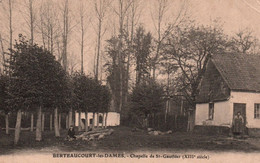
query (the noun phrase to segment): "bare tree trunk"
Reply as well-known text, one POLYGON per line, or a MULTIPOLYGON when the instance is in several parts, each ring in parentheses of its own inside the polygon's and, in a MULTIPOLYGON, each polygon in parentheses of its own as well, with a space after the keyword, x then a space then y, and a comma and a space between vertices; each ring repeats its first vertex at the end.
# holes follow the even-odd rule
POLYGON ((5 124, 6 130, 5 128, 6 131, 7 136, 9 133, 9 115, 7 114, 5 114, 5 124))
POLYGON ((121 112, 123 104, 123 85, 124 81, 123 77, 124 63, 123 64, 124 60, 122 53, 123 37, 124 31, 123 26, 124 28, 124 19, 126 15, 127 11, 130 6, 131 3, 126 3, 125 5, 123 0, 119 0, 119 8, 118 12, 116 12, 118 16, 119 20, 119 43, 118 56, 119 74, 119 94, 120 92, 119 99, 119 106, 118 111, 121 112))
POLYGON ((78 118, 78 131, 81 131, 82 130, 81 123, 81 111, 79 111, 78 118))
POLYGON ((51 23, 51 30, 50 28, 51 32, 50 36, 52 37, 50 37, 51 43, 51 50, 50 51, 52 55, 53 53, 53 47, 54 49, 53 44, 54 44, 53 41, 53 27, 51 23))
POLYGON ((43 19, 42 15, 44 14, 41 14, 41 23, 40 23, 41 25, 40 30, 41 28, 42 39, 43 47, 45 50, 45 34, 43 25, 44 21, 43 23, 43 19))
POLYGON ((102 121, 102 128, 104 128, 105 124, 105 112, 103 112, 102 121))
POLYGON ((108 112, 106 112, 105 123, 105 128, 107 128, 107 122, 108 112))
POLYGON ((31 32, 30 30, 31 34, 31 45, 33 45, 34 41, 34 21, 33 8, 33 4, 32 0, 29 0, 29 4, 30 16, 30 28, 31 32))
POLYGON ((177 115, 176 113, 174 119, 175 128, 176 130, 178 126, 177 125, 177 115))
POLYGON ((31 115, 31 126, 30 131, 33 132, 34 128, 33 130, 34 126, 34 116, 32 112, 31 115))
POLYGON ((69 113, 69 118, 68 116, 69 120, 69 124, 68 124, 70 128, 71 124, 72 126, 73 124, 72 120, 73 122, 72 116, 73 118, 72 114, 73 114, 72 108, 70 108, 69 113))
POLYGON ((97 112, 97 128, 99 128, 99 112, 97 112))
POLYGON ((99 67, 100 49, 101 35, 102 20, 103 19, 99 19, 98 32, 98 39, 97 52, 97 56, 96 60, 97 58, 96 65, 96 76, 95 77, 97 81, 98 79, 99 67))
POLYGON ((58 108, 55 108, 54 111, 54 125, 55 135, 56 137, 60 137, 60 134, 58 122, 58 108))
POLYGON ((62 59, 63 63, 63 67, 66 72, 67 70, 67 65, 68 67, 67 58, 67 51, 68 35, 68 11, 69 13, 68 4, 68 0, 65 0, 64 10, 63 17, 63 57, 62 55, 63 61, 62 59))
POLYGON ((93 130, 95 127, 95 112, 93 112, 92 127, 93 130))
POLYGON ((68 119, 68 114, 66 114, 66 129, 70 128, 69 127, 68 122, 69 117, 68 119))
POLYGON ((42 139, 42 123, 41 125, 42 119, 42 111, 41 106, 38 108, 37 115, 36 130, 36 141, 41 141, 42 139))
POLYGON ((0 34, 0 43, 1 47, 2 57, 4 67, 4 71, 7 75, 9 72, 7 72, 7 69, 5 55, 4 50, 3 39, 1 33, 0 34))
POLYGON ((85 72, 84 71, 84 66, 83 62, 84 58, 84 15, 82 10, 84 9, 80 8, 81 10, 80 9, 81 24, 81 73, 85 72))
MULTIPOLYGON (((100 53, 101 45, 101 38, 104 33, 102 35, 102 31, 103 21, 106 15, 106 12, 109 5, 107 0, 99 0, 99 2, 97 2, 97 0, 95 2, 95 8, 96 16, 98 21, 97 40, 97 52, 95 69, 95 79, 98 80, 99 78, 99 68, 100 54, 101 52, 100 53)), ((101 73, 102 75, 102 72, 101 73)))
POLYGON ((86 110, 85 115, 85 131, 88 131, 88 112, 86 110))
POLYGON ((52 125, 53 118, 51 113, 50 115, 50 131, 54 130, 53 129, 53 123, 52 125))
POLYGON ((14 143, 16 146, 18 142, 20 137, 21 125, 22 113, 20 108, 17 112, 17 118, 16 122, 15 133, 14 143))
POLYGON ((60 130, 61 128, 61 113, 59 113, 58 120, 58 126, 60 130))
POLYGON ((44 130, 45 125, 44 127, 45 121, 45 113, 42 113, 42 128, 41 128, 43 132, 44 130))
POLYGON ((130 72, 129 74, 130 68, 130 52, 127 57, 128 57, 127 60, 127 68, 126 73, 127 73, 125 78, 126 86, 125 85, 126 89, 125 87, 126 91, 125 98, 124 99, 125 103, 127 103, 128 95, 129 80, 129 76, 130 72))
MULTIPOLYGON (((123 71, 123 67, 121 53, 120 51, 119 55, 120 53, 119 58, 119 81, 120 83, 119 88, 120 86, 119 91, 120 94, 119 97, 120 95, 119 100, 119 107, 118 111, 121 112, 123 103, 123 74, 121 73, 123 73, 122 69, 123 71)), ((120 50, 121 52, 121 49, 120 50)))
POLYGON ((9 36, 10 34, 9 39, 10 39, 9 42, 10 45, 9 48, 12 49, 12 37, 13 33, 12 24, 12 0, 9 0, 9 36))

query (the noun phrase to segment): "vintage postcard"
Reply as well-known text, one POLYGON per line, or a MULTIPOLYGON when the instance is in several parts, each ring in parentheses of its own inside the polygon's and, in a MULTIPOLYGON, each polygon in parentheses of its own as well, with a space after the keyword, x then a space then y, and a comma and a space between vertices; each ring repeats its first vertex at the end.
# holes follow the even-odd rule
POLYGON ((73 0, 0 0, 0 163, 33 162, 192 162, 260 162, 260 30, 260 0, 73 0))

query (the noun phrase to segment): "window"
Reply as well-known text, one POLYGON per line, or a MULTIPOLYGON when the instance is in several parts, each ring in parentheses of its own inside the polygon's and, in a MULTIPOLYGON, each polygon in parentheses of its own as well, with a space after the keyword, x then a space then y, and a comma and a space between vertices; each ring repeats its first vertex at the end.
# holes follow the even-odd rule
POLYGON ((209 115, 208 119, 211 120, 213 120, 214 116, 214 103, 209 103, 209 115))
POLYGON ((254 113, 254 118, 256 119, 260 119, 260 104, 255 104, 254 113))

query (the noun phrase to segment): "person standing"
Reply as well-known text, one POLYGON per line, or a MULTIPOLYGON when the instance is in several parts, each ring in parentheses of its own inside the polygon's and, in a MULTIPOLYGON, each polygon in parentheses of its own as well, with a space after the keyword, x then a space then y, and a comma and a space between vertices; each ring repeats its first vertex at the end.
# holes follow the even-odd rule
POLYGON ((233 134, 235 135, 239 135, 243 134, 244 128, 244 119, 241 114, 241 112, 238 112, 237 115, 235 115, 233 122, 233 134))

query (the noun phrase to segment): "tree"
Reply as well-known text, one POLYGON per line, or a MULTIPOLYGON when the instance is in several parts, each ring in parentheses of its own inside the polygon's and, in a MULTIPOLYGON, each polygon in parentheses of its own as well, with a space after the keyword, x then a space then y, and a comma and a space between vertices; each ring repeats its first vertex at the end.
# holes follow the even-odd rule
MULTIPOLYGON (((120 81, 121 82, 120 78, 121 74, 123 78, 124 78, 126 74, 126 70, 124 66, 120 71, 120 66, 122 66, 123 65, 118 63, 119 47, 121 47, 120 54, 126 56, 127 52, 128 54, 129 48, 126 43, 126 40, 121 40, 123 41, 121 45, 119 37, 114 36, 108 40, 107 41, 106 51, 107 57, 107 63, 105 64, 107 75, 107 82, 111 91, 112 97, 111 104, 111 111, 114 111, 121 112, 120 107, 122 100, 121 102, 120 94, 124 92, 123 91, 121 91, 120 81)), ((124 93, 123 96, 125 95, 124 93)))
POLYGON ((256 38, 253 34, 253 32, 248 29, 245 29, 241 30, 232 37, 231 40, 233 44, 232 50, 245 54, 260 54, 260 44, 259 39, 256 38))
POLYGON ((152 37, 150 33, 145 33, 145 31, 143 27, 141 26, 136 29, 136 33, 133 39, 133 49, 136 62, 136 69, 135 67, 136 73, 136 85, 141 84, 139 83, 146 79, 149 78, 149 70, 150 64, 149 66, 151 47, 152 37))
POLYGON ((5 115, 5 120, 6 134, 9 134, 9 121, 8 117, 9 109, 11 108, 8 108, 7 101, 8 97, 7 92, 7 87, 8 81, 9 79, 7 75, 2 75, 1 73, 0 78, 0 110, 4 111, 4 112, 6 116, 5 115))
POLYGON ((102 29, 104 21, 107 11, 108 7, 110 2, 107 0, 96 0, 94 3, 95 12, 97 20, 98 20, 97 31, 97 48, 96 65, 95 76, 96 80, 98 80, 99 68, 99 64, 100 56, 101 46, 102 36, 103 36, 105 32, 106 31, 102 29))
MULTIPOLYGON (((88 89, 87 84, 88 84, 87 77, 86 75, 82 73, 77 73, 77 72, 73 74, 73 91, 75 95, 74 103, 76 108, 77 108, 78 113, 79 113, 78 130, 81 131, 81 112, 85 111, 83 112, 87 113, 88 112, 87 107, 86 99, 87 101, 90 97, 86 95, 89 93, 87 89, 88 89)), ((89 129, 87 128, 86 127, 87 126, 85 123, 85 126, 86 132, 89 129)))
POLYGON ((103 120, 102 123, 102 128, 105 127, 106 128, 108 112, 110 106, 111 96, 109 90, 107 86, 102 85, 100 89, 100 108, 99 112, 103 113, 102 120, 103 120), (104 127, 104 122, 105 122, 105 126, 104 127))
POLYGON ((55 40, 56 38, 57 40, 60 36, 60 30, 58 18, 56 14, 56 8, 53 6, 57 5, 51 0, 45 0, 47 1, 42 1, 40 7, 40 18, 36 23, 37 28, 40 33, 41 34, 43 47, 45 48, 53 54, 57 53, 58 52, 54 50, 58 47, 57 46, 55 40))
POLYGON ((134 88, 132 93, 131 100, 131 110, 132 114, 138 117, 139 122, 142 126, 147 127, 147 122, 146 124, 148 116, 152 116, 154 120, 156 114, 162 110, 164 106, 164 99, 163 101, 164 94, 163 87, 158 84, 155 81, 151 80, 150 81, 141 83, 134 88), (140 122, 140 118, 145 121, 146 125, 142 122, 140 122))
MULTIPOLYGON (((73 90, 75 95, 74 104, 78 109, 79 113, 81 112, 85 112, 86 121, 85 128, 86 132, 88 129, 88 112, 93 112, 93 116, 92 127, 94 127, 94 117, 95 113, 99 111, 100 103, 102 103, 100 100, 101 97, 100 86, 99 82, 94 79, 90 77, 85 75, 84 73, 79 73, 77 72, 73 74, 73 90)), ((80 129, 80 125, 79 123, 79 127, 80 129)))
POLYGON ((69 30, 69 5, 68 0, 66 0, 64 1, 63 16, 63 28, 62 39, 63 43, 62 58, 62 64, 65 70, 66 72, 67 70, 68 65, 67 56, 68 56, 67 51, 68 40, 69 30))
POLYGON ((169 10, 169 6, 172 6, 168 0, 156 0, 153 8, 152 9, 151 14, 155 29, 156 30, 155 47, 156 48, 154 57, 153 58, 151 63, 152 65, 152 76, 155 80, 156 74, 156 67, 159 62, 160 57, 162 53, 161 51, 163 46, 162 47, 163 42, 165 39, 172 31, 175 27, 183 22, 185 18, 187 9, 187 0, 182 1, 180 4, 180 8, 177 12, 176 15, 172 16, 172 20, 170 21, 170 25, 169 25, 166 27, 162 26, 165 21, 166 17, 165 17, 168 10, 169 10))
MULTIPOLYGON (((195 97, 197 93, 197 89, 205 70, 207 62, 213 54, 223 52, 229 49, 231 44, 227 36, 223 32, 222 28, 217 26, 196 26, 192 24, 188 26, 183 27, 185 28, 179 27, 175 28, 173 32, 167 38, 164 43, 164 57, 172 61, 172 66, 177 65, 178 69, 177 71, 179 84, 177 87, 179 92, 183 95, 189 103, 192 110, 196 109, 195 108, 195 97)), ((194 114, 190 115, 194 117, 194 114)))
POLYGON ((14 59, 10 64, 11 70, 11 77, 10 82, 8 86, 8 93, 10 97, 8 100, 8 104, 9 104, 11 108, 17 111, 17 118, 15 136, 15 144, 17 144, 19 140, 21 120, 21 110, 28 111, 31 109, 37 109, 36 139, 37 141, 41 141, 42 139, 41 125, 42 109, 49 109, 53 108, 66 106, 66 97, 68 93, 69 88, 67 82, 67 77, 65 72, 57 61, 55 61, 55 57, 48 51, 42 48, 35 44, 28 43, 21 34, 19 37, 19 42, 16 42, 14 48, 11 52, 11 55, 13 55, 14 59))
POLYGON ((128 54, 127 52, 127 57, 125 81, 125 87, 126 91, 125 92, 124 103, 126 103, 128 102, 129 88, 130 72, 130 68, 131 60, 133 57, 133 42, 134 36, 135 30, 134 32, 135 27, 137 24, 139 20, 141 13, 141 1, 133 0, 131 2, 130 9, 127 16, 127 25, 126 23, 127 28, 125 31, 126 35, 125 33, 128 44, 128 45, 130 48, 128 54), (129 28, 129 23, 130 25, 130 31, 129 28))
POLYGON ((115 10, 114 11, 118 17, 119 23, 119 40, 117 58, 118 65, 119 79, 119 100, 118 111, 121 112, 123 104, 123 100, 124 92, 123 93, 124 80, 123 73, 125 73, 125 65, 124 67, 125 60, 125 56, 123 52, 123 47, 124 39, 123 41, 124 31, 124 27, 125 19, 127 15, 127 13, 130 7, 132 2, 131 1, 119 0, 118 1, 118 10, 113 9, 115 10))
POLYGON ((36 1, 34 0, 23 0, 21 4, 20 2, 22 8, 25 9, 23 8, 27 9, 25 11, 23 10, 19 10, 23 15, 24 18, 29 31, 28 34, 29 32, 30 38, 30 42, 32 46, 34 43, 35 34, 36 22, 36 14, 37 16, 36 11, 37 11, 35 5, 36 7, 36 1))
MULTIPOLYGON (((1 2, 1 6, 6 15, 4 16, 8 18, 9 41, 9 49, 12 49, 13 41, 13 16, 14 0, 9 0, 5 2, 7 3, 1 2)), ((7 73, 9 73, 7 65, 8 59, 10 60, 11 59, 9 55, 5 51, 3 41, 2 35, 0 33, 0 39, 2 54, 3 60, 2 58, 4 73, 6 75, 10 75, 7 73)), ((5 113, 6 131, 6 134, 9 134, 9 116, 7 110, 5 109, 6 110, 5 113)))

